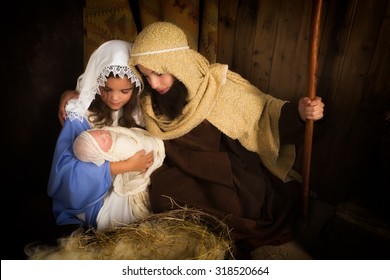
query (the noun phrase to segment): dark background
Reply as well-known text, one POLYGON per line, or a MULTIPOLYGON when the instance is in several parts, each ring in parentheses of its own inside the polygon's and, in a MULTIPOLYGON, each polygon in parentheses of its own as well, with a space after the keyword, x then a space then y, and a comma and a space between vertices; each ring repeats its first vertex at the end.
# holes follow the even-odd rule
POLYGON ((68 0, 52 1, 41 0, 37 1, 10 1, 6 13, 1 18, 3 28, 2 35, 2 95, 3 107, 1 111, 4 127, 3 140, 5 154, 2 171, 4 175, 1 199, 5 243, 1 251, 2 259, 24 259, 23 246, 29 242, 38 241, 49 241, 61 235, 63 229, 56 226, 51 211, 51 202, 46 193, 47 184, 55 142, 61 127, 57 117, 57 111, 60 95, 64 90, 75 88, 75 81, 83 70, 83 0, 68 0))

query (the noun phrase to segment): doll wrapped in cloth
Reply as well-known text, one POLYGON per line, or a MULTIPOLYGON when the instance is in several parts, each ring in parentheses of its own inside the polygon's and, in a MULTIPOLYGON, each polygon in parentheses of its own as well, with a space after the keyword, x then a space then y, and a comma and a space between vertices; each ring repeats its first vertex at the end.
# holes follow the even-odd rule
POLYGON ((151 214, 149 203, 148 189, 147 188, 150 182, 150 176, 157 168, 161 166, 165 157, 165 151, 163 142, 161 139, 154 137, 146 130, 139 128, 109 127, 102 127, 104 128, 92 129, 82 132, 75 140, 73 146, 75 156, 80 160, 86 162, 90 162, 99 166, 106 161, 115 162, 127 159, 135 154, 139 150, 144 149, 147 153, 153 150, 154 158, 153 164, 144 172, 128 172, 116 175, 113 180, 113 187, 115 192, 119 195, 124 196, 128 195, 132 213, 135 219, 144 218, 151 214))

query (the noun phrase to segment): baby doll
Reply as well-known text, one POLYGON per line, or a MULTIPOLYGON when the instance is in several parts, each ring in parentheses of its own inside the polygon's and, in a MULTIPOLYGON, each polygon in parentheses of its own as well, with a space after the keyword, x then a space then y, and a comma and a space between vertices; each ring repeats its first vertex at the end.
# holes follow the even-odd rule
POLYGON ((165 155, 165 150, 163 142, 160 138, 153 137, 149 132, 140 128, 109 127, 107 126, 102 128, 95 128, 84 131, 75 139, 73 146, 73 150, 76 157, 80 160, 86 162, 90 162, 99 166, 106 161, 114 162, 125 160, 133 155, 139 150, 144 149, 147 153, 153 151, 154 155, 152 164, 143 172, 128 172, 116 175, 113 181, 113 186, 114 190, 118 195, 125 196, 129 196, 130 208, 135 219, 143 218, 151 213, 147 188, 150 183, 150 176, 152 172, 162 165, 165 155))

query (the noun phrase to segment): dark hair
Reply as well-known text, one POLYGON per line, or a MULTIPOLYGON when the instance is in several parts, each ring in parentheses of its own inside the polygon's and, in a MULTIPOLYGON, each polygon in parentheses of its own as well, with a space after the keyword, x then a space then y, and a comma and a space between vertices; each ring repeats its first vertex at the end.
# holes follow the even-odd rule
POLYGON ((173 82, 169 90, 166 94, 162 95, 158 93, 155 89, 153 89, 147 81, 145 77, 143 77, 144 81, 144 90, 142 94, 146 94, 150 96, 152 103, 152 108, 154 112, 157 116, 165 115, 167 117, 171 120, 173 120, 181 115, 185 106, 187 105, 187 99, 189 94, 187 88, 184 83, 179 80, 173 76, 173 82))
MULTIPOLYGON (((111 126, 114 121, 112 117, 112 109, 106 105, 102 98, 100 94, 96 94, 95 99, 91 103, 89 110, 91 113, 89 117, 89 121, 91 121, 96 127, 111 126)), ((134 87, 133 90, 132 95, 129 101, 124 105, 122 109, 123 113, 121 117, 119 118, 118 122, 119 126, 128 127, 128 128, 138 126, 132 115, 133 112, 137 106, 138 99, 139 87, 134 87)), ((114 77, 112 73, 107 77, 114 77)), ((120 78, 117 74, 114 78, 120 78)))

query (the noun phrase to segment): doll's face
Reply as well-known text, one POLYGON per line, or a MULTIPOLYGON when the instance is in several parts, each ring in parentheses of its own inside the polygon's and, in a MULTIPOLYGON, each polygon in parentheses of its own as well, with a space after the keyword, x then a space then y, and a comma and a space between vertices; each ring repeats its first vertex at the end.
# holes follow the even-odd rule
POLYGON ((101 149, 105 152, 106 152, 111 148, 112 144, 112 139, 111 135, 108 131, 103 129, 98 129, 100 130, 94 130, 88 131, 94 138, 97 142, 101 149))

